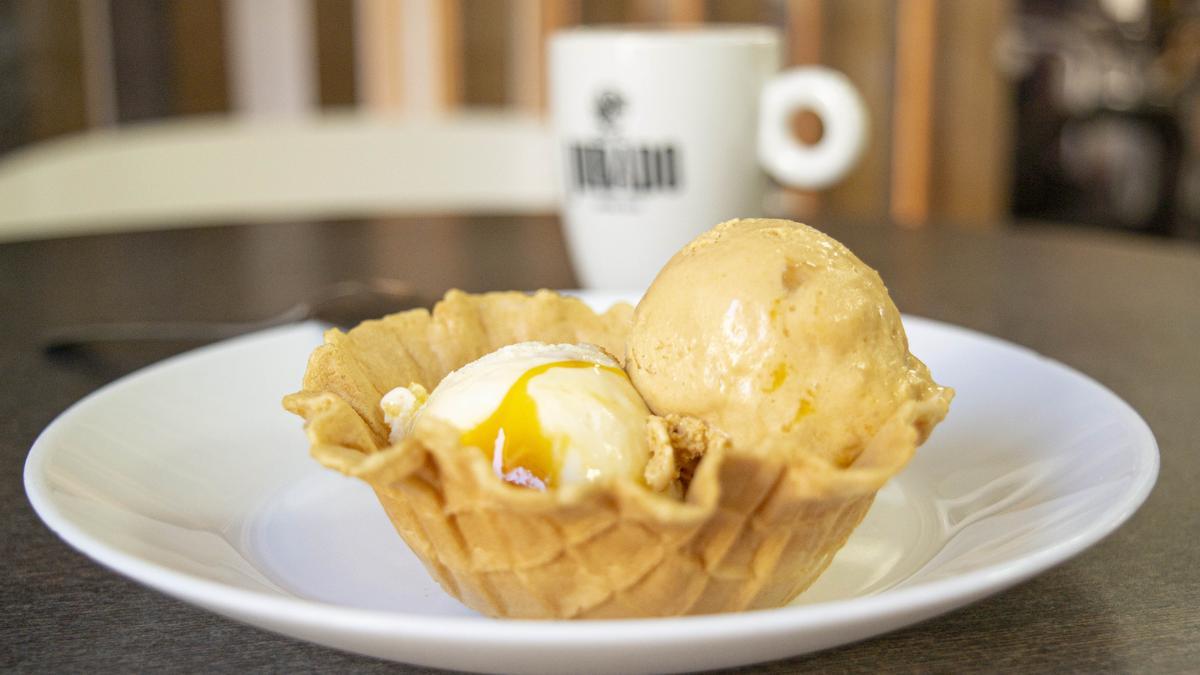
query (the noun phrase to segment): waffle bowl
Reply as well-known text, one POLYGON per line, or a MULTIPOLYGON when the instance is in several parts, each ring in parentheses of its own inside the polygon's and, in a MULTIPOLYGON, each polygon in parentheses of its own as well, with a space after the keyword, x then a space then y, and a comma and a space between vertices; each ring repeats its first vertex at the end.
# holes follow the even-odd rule
MULTIPOLYGON (((433 311, 415 310, 369 321, 344 334, 333 329, 311 357, 301 391, 284 398, 284 407, 304 418, 313 456, 326 466, 369 483, 398 532, 444 589, 468 606, 488 616, 522 618, 609 618, 669 616, 777 607, 788 603, 818 577, 866 514, 879 487, 904 466, 948 408, 945 397, 906 402, 886 421, 852 464, 843 468, 803 455, 785 462, 769 453, 731 446, 720 434, 710 434, 682 500, 656 492, 629 479, 605 485, 569 485, 543 492, 511 486, 497 479, 483 453, 460 445, 458 431, 432 418, 423 420, 403 441, 391 446, 378 401, 390 389, 416 382, 431 390, 447 373, 502 346, 522 341, 589 342, 621 355, 633 308, 623 304, 597 315, 579 301, 543 291, 531 296, 517 293, 466 294, 452 290, 433 311)), ((669 415, 661 424, 677 442, 695 426, 669 415)))

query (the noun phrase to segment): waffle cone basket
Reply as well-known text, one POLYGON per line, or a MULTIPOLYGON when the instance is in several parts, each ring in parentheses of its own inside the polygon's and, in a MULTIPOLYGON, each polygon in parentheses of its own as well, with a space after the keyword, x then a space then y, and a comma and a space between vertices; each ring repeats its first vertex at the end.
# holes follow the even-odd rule
POLYGON ((622 304, 598 316, 579 301, 543 291, 532 296, 516 293, 471 295, 453 291, 431 312, 416 310, 369 321, 345 334, 332 329, 310 359, 301 392, 285 397, 284 406, 304 418, 313 456, 325 466, 370 483, 399 534, 445 590, 473 609, 489 616, 527 618, 604 618, 667 616, 777 607, 788 603, 818 577, 865 515, 878 489, 904 465, 946 411, 944 399, 907 402, 886 422, 852 465, 841 469, 813 459, 782 461, 767 454, 713 442, 699 463, 682 500, 655 492, 631 480, 604 485, 571 485, 543 492, 513 486, 498 480, 483 453, 461 447, 457 431, 433 419, 425 420, 402 442, 391 446, 378 401, 390 389, 416 382, 431 390, 447 373, 502 346, 520 341, 589 342, 621 355, 632 309, 622 304))

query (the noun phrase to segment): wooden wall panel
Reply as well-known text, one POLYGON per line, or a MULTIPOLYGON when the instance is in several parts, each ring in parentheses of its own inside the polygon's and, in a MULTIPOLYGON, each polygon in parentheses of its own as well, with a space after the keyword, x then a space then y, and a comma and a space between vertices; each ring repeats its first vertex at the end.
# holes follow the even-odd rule
POLYGON ((359 98, 370 109, 381 112, 423 115, 437 114, 461 105, 464 95, 463 24, 464 18, 461 0, 356 0, 355 31, 357 43, 357 76, 359 98))
POLYGON ((890 217, 899 225, 911 227, 924 225, 930 217, 930 189, 932 155, 934 54, 937 41, 935 0, 900 0, 897 4, 895 78, 893 97, 891 187, 890 217))
MULTIPOLYGON (((536 8, 538 0, 494 0, 489 2, 467 2, 462 6, 461 19, 461 30, 463 50, 461 103, 466 106, 482 106, 497 107, 507 104, 513 88, 512 57, 513 28, 511 19, 518 3, 536 8)), ((536 17, 521 17, 527 21, 536 20, 536 17)))
POLYGON ((700 23, 705 20, 705 0, 632 0, 629 9, 629 21, 640 23, 669 24, 682 25, 700 23))
POLYGON ((0 0, 0 154, 19 146, 27 140, 29 119, 27 107, 28 91, 25 53, 22 47, 23 26, 20 19, 17 0, 0 0))
POLYGON ((823 48, 826 64, 843 72, 858 87, 868 109, 871 137, 860 163, 838 185, 828 191, 825 201, 826 211, 837 216, 852 219, 885 219, 888 211, 891 150, 891 108, 894 44, 894 4, 875 0, 840 0, 824 4, 827 39, 823 48))
MULTIPOLYGON (((435 8, 433 26, 439 37, 436 47, 434 63, 440 67, 437 73, 442 109, 450 109, 463 105, 464 85, 463 79, 464 67, 464 58, 463 13, 462 0, 437 0, 434 4, 435 8)), ((501 23, 497 25, 497 33, 504 33, 505 24, 501 23)))
POLYGON ((634 15, 633 0, 582 0, 581 9, 581 22, 585 24, 600 24, 623 23, 635 21, 634 15))
POLYGON ((115 125, 118 121, 114 67, 111 0, 90 0, 80 3, 80 22, 85 104, 89 127, 97 128, 115 125))
POLYGON ((356 69, 356 90, 360 101, 369 110, 379 112, 393 112, 401 110, 404 102, 403 67, 403 55, 399 38, 403 30, 401 0, 355 0, 356 69))
POLYGON ((933 140, 932 184, 937 187, 932 193, 932 210, 937 218, 968 224, 994 223, 1008 217, 1010 211, 1014 110, 1014 98, 1011 85, 999 72, 995 62, 995 45, 1013 10, 1011 0, 994 0, 987 3, 963 3, 944 1, 939 4, 939 35, 934 92, 935 134, 933 140))
POLYGON ((782 15, 780 11, 782 3, 759 0, 708 0, 705 4, 705 18, 712 23, 743 23, 781 25, 782 15))
POLYGON ((28 140, 34 141, 84 129, 87 124, 85 105, 79 8, 77 0, 19 0, 15 11, 21 37, 19 47, 25 67, 27 126, 28 140))
POLYGON ((157 0, 116 0, 111 3, 111 22, 113 46, 113 57, 118 121, 122 123, 164 117, 171 112, 170 36, 168 18, 168 4, 157 0))
POLYGON ((459 105, 463 97, 462 12, 460 0, 357 0, 356 5, 356 32, 359 48, 357 57, 359 97, 368 107, 376 111, 422 115, 438 114, 459 105))
POLYGON ((170 42, 170 67, 171 113, 184 115, 225 112, 229 110, 223 5, 222 0, 171 0, 167 5, 170 42))
POLYGON ((356 103, 355 58, 354 3, 345 0, 314 0, 317 66, 319 102, 322 107, 351 107, 356 103))
POLYGON ((544 112, 547 106, 546 59, 547 39, 556 31, 581 22, 582 8, 581 0, 515 0, 511 18, 508 102, 520 108, 531 111, 544 112))
POLYGON ((824 0, 788 0, 784 6, 785 10, 783 21, 787 50, 786 60, 789 65, 801 65, 818 64, 822 62, 822 49, 825 37, 825 21, 824 0))
MULTIPOLYGON (((826 41, 825 0, 789 0, 782 6, 783 14, 780 20, 785 38, 785 66, 819 65, 823 62, 823 47, 826 41)), ((799 220, 819 223, 823 206, 822 191, 787 188, 782 193, 783 203, 779 205, 799 220)), ((792 121, 792 133, 803 142, 816 143, 823 133, 819 118, 813 113, 796 115, 792 121)))

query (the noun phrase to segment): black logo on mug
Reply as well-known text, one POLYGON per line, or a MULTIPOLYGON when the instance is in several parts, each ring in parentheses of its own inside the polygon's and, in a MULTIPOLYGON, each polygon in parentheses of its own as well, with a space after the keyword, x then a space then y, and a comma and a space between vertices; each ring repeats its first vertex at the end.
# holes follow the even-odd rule
POLYGON ((595 101, 595 111, 601 128, 606 131, 615 131, 617 119, 623 111, 625 106, 625 99, 618 93, 610 90, 602 92, 595 101))
POLYGON ((569 186, 577 193, 597 193, 674 191, 680 187, 679 153, 674 144, 634 142, 621 137, 617 126, 627 107, 627 99, 617 91, 605 90, 596 96, 593 107, 601 135, 595 139, 570 143, 568 147, 569 161, 569 186))

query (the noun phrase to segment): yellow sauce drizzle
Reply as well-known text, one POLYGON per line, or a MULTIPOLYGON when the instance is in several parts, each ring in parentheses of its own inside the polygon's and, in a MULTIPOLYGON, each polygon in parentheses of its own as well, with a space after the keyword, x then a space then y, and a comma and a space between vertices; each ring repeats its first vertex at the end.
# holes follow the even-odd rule
POLYGON ((811 401, 807 399, 802 399, 799 404, 796 412, 792 420, 783 426, 783 431, 788 432, 797 425, 801 420, 814 412, 814 407, 811 401))
POLYGON ((530 368, 513 383, 494 412, 484 421, 461 436, 461 444, 483 450, 490 461, 493 457, 498 439, 503 432, 501 453, 503 474, 507 474, 515 469, 524 468, 548 487, 556 486, 563 453, 568 438, 552 438, 542 429, 536 403, 528 390, 529 380, 554 368, 596 368, 628 377, 622 369, 579 360, 547 363, 530 368))
POLYGON ((784 298, 775 298, 772 302, 769 312, 769 319, 774 322, 779 316, 779 309, 782 302, 784 298))
POLYGON ((788 371, 786 362, 780 362, 772 372, 772 380, 769 386, 762 390, 767 393, 771 393, 777 391, 787 379, 788 371))

